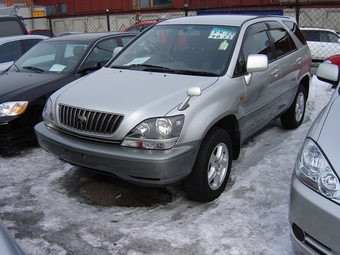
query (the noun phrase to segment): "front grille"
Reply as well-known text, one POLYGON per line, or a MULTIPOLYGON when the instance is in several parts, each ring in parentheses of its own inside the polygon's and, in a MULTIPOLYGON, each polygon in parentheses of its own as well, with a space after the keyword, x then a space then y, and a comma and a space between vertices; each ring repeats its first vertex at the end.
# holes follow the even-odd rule
POLYGON ((59 120, 61 125, 68 128, 78 131, 86 133, 98 134, 103 135, 110 135, 114 133, 123 119, 123 116, 104 112, 94 111, 81 109, 64 105, 59 105, 59 120))

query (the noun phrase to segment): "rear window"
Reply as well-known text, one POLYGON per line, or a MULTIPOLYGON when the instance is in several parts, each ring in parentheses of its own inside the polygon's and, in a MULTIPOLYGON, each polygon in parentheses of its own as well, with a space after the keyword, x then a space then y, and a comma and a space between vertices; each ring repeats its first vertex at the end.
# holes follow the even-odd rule
POLYGON ((19 22, 21 22, 22 21, 8 20, 4 20, 6 21, 1 20, 0 22, 1 26, 0 32, 0 36, 5 36, 18 35, 22 35, 26 34, 26 31, 23 31, 23 30, 19 22))

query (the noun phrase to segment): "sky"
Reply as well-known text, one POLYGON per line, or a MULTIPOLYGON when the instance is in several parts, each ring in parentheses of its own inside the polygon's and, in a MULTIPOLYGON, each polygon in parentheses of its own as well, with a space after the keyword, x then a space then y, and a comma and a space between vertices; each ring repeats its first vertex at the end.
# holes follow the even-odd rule
MULTIPOLYGON (((218 199, 209 203, 197 203, 189 200, 180 186, 168 190, 173 194, 173 201, 148 207, 104 206, 88 202, 81 193, 85 191, 78 188, 85 183, 94 182, 92 175, 81 169, 60 161, 40 148, 28 148, 17 156, 0 158, 0 217, 27 254, 37 255, 52 254, 94 254, 98 255, 115 254, 134 255, 189 254, 202 255, 209 254, 223 255, 260 254, 264 255, 275 254, 285 255, 300 254, 291 242, 288 217, 290 182, 296 157, 306 134, 313 121, 321 110, 327 103, 334 91, 329 84, 321 82, 313 75, 304 123, 297 130, 285 130, 281 125, 279 120, 272 121, 269 126, 253 137, 243 145, 239 159, 233 162, 231 177, 226 189, 218 199)), ((140 191, 132 189, 132 196, 140 191)), ((112 199, 125 199, 119 195, 112 199)), ((110 188, 101 186, 102 190, 110 188)), ((102 181, 97 185, 104 185, 102 181)))

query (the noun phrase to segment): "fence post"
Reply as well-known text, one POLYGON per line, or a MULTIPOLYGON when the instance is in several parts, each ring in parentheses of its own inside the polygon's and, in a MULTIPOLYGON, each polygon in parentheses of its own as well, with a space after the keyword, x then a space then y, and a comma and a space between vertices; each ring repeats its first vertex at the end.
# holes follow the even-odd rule
POLYGON ((51 37, 53 37, 53 31, 51 17, 48 17, 49 22, 50 32, 51 37))
POLYGON ((186 16, 188 16, 188 4, 184 4, 185 17, 186 16))
POLYGON ((110 10, 106 9, 107 23, 108 32, 109 30, 110 32, 110 22, 109 15, 109 11, 110 10))
POLYGON ((296 17, 297 25, 299 25, 299 15, 300 9, 299 4, 299 0, 296 0, 296 17))

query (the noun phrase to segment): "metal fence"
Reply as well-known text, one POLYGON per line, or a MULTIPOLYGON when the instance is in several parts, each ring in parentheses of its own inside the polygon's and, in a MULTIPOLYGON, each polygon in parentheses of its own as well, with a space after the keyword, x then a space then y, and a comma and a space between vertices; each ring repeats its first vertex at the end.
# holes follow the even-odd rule
POLYGON ((65 32, 88 32, 111 31, 121 31, 138 21, 162 20, 176 17, 202 15, 207 14, 229 13, 264 14, 280 14, 288 16, 295 17, 300 26, 310 26, 334 29, 335 30, 340 30, 340 2, 333 2, 322 2, 304 3, 292 2, 284 4, 274 5, 247 5, 229 6, 199 9, 190 9, 186 8, 180 9, 163 9, 156 11, 152 10, 121 12, 112 12, 92 13, 77 15, 52 16, 35 18, 25 18, 24 21, 29 29, 50 29, 56 35, 65 32))
MULTIPOLYGON (((283 15, 293 17, 296 19, 300 27, 312 27, 325 28, 340 31, 340 2, 330 1, 332 2, 315 2, 309 3, 291 0, 294 2, 285 2, 285 4, 247 5, 227 6, 199 9, 190 9, 186 8, 180 9, 143 10, 139 11, 119 12, 113 12, 109 11, 100 13, 92 13, 77 15, 52 16, 37 18, 25 18, 24 21, 28 29, 49 29, 56 36, 63 33, 112 31, 121 31, 138 21, 154 21, 167 19, 177 17, 213 14, 245 14, 268 15, 283 15)), ((340 54, 340 48, 339 37, 332 37, 332 35, 324 35, 320 34, 316 35, 317 31, 313 30, 315 35, 311 36, 312 40, 320 41, 325 40, 329 43, 324 47, 324 54, 320 57, 313 57, 313 59, 321 61, 328 55, 340 54)), ((314 45, 310 45, 311 50, 313 55, 320 48, 313 49, 314 45)))

